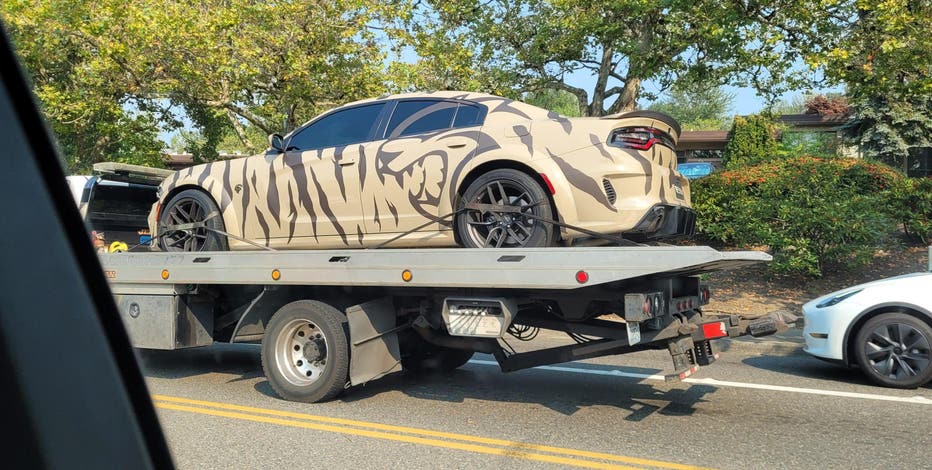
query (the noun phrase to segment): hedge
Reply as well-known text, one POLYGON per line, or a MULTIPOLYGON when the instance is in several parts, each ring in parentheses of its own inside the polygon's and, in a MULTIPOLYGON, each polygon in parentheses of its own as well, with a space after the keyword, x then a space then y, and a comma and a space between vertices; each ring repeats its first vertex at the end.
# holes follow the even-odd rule
POLYGON ((775 258, 770 266, 776 271, 820 276, 827 262, 838 262, 849 266, 866 263, 874 252, 895 229, 895 218, 887 208, 893 188, 898 188, 903 175, 890 167, 855 159, 825 159, 810 157, 798 157, 717 173, 696 181, 693 186, 693 204, 697 214, 697 227, 700 236, 711 242, 732 246, 768 246, 775 258))

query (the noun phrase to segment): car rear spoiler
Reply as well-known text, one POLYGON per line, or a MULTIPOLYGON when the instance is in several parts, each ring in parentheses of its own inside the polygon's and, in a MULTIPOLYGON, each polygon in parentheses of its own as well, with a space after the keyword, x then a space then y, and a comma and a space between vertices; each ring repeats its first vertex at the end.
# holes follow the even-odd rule
POLYGON ((671 116, 661 112, 644 110, 637 110, 628 112, 612 114, 600 117, 603 119, 618 119, 635 118, 650 119, 662 122, 672 128, 676 135, 674 138, 678 139, 681 134, 681 127, 677 120, 671 116))

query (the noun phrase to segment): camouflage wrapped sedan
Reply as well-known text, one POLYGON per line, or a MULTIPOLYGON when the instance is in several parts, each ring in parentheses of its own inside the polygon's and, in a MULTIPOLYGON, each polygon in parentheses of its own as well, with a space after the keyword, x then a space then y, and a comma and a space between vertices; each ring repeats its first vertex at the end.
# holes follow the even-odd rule
POLYGON ((660 113, 638 111, 599 118, 566 118, 527 104, 491 95, 461 92, 439 92, 423 94, 405 94, 351 103, 322 114, 284 137, 270 136, 270 149, 263 155, 209 163, 178 171, 163 182, 149 221, 159 248, 170 251, 257 249, 257 245, 288 249, 372 247, 391 240, 391 247, 455 246, 478 247, 537 247, 591 240, 593 233, 618 235, 631 240, 656 240, 692 234, 694 223, 687 179, 678 173, 674 148, 681 129, 673 119, 660 113))

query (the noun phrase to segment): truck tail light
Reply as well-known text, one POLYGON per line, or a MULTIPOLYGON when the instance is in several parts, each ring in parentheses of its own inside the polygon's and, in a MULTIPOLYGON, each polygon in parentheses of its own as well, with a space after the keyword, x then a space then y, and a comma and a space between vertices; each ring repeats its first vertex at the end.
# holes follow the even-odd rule
POLYGON ((668 314, 665 293, 659 292, 649 293, 626 294, 624 302, 625 310, 624 317, 626 321, 633 322, 638 322, 662 316, 668 314))

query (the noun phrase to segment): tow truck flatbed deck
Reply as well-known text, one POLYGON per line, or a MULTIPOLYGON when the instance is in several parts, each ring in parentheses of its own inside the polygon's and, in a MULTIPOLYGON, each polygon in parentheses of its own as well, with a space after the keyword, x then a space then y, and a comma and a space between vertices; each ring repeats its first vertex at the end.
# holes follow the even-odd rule
POLYGON ((121 253, 101 255, 105 271, 113 284, 259 284, 345 286, 543 289, 571 289, 658 275, 688 276, 769 261, 771 257, 766 253, 754 251, 721 252, 705 246, 646 246, 642 247, 589 247, 514 249, 476 249, 454 248, 354 250, 248 251, 181 253, 121 253), (581 283, 576 277, 579 270, 587 273, 587 280, 581 283), (404 270, 410 271, 411 279, 407 282, 401 277, 404 270), (276 281, 271 274, 276 269, 279 275, 276 281), (168 277, 162 278, 167 269, 168 277))

